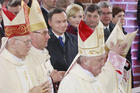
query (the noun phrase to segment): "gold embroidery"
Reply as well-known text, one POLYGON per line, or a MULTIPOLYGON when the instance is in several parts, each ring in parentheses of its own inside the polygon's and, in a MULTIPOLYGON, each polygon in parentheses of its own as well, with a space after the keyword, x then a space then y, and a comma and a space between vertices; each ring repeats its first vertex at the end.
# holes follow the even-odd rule
POLYGON ((29 32, 29 25, 23 24, 21 25, 13 26, 9 26, 5 27, 5 32, 6 36, 10 37, 11 36, 19 35, 23 35, 29 32))

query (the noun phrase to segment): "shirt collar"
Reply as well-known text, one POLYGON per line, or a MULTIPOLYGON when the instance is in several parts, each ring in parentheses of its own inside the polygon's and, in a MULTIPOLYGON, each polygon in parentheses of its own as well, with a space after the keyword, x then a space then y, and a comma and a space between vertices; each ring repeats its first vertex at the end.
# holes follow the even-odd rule
MULTIPOLYGON (((64 33, 61 35, 60 35, 62 38, 63 42, 65 42, 65 37, 64 33)), ((58 38, 59 38, 59 34, 58 36, 52 29, 53 34, 58 38)))
POLYGON ((35 48, 32 44, 32 47, 31 48, 40 53, 40 52, 43 53, 44 53, 45 49, 41 50, 42 49, 35 48))
POLYGON ((104 26, 104 29, 108 28, 109 30, 109 24, 108 26, 104 26))
POLYGON ((23 62, 23 59, 17 57, 10 52, 6 49, 7 53, 9 53, 10 56, 14 58, 12 59, 14 59, 18 62, 23 62))
POLYGON ((90 72, 82 67, 80 68, 88 75, 92 78, 94 78, 94 75, 90 72))

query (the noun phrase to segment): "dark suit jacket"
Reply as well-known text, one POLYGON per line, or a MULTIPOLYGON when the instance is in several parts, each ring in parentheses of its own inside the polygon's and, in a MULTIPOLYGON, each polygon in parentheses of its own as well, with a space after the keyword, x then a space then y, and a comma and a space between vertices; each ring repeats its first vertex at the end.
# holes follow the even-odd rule
POLYGON ((0 27, 0 36, 3 37, 5 36, 5 32, 2 24, 0 27))
POLYGON ((109 26, 110 33, 105 33, 105 29, 104 32, 104 37, 105 41, 106 41, 113 30, 115 26, 113 23, 110 23, 109 26))
POLYGON ((4 38, 5 34, 4 29, 3 30, 2 26, 0 26, 0 47, 1 45, 1 40, 3 36, 4 38))
POLYGON ((69 33, 65 32, 65 43, 64 47, 62 47, 59 41, 55 35, 51 32, 50 35, 50 39, 49 39, 47 48, 51 57, 50 59, 51 61, 52 66, 59 71, 66 71, 72 62, 78 52, 78 47, 77 38, 76 36, 69 33))
POLYGON ((41 9, 46 23, 49 31, 51 31, 51 28, 48 23, 48 13, 42 6, 41 9))

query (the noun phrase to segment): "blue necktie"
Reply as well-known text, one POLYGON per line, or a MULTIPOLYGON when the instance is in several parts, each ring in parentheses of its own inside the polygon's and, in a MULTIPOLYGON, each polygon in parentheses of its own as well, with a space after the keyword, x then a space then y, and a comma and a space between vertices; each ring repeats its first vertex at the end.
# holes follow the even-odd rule
POLYGON ((59 38, 58 38, 62 47, 64 47, 64 42, 63 44, 62 37, 60 35, 59 38))

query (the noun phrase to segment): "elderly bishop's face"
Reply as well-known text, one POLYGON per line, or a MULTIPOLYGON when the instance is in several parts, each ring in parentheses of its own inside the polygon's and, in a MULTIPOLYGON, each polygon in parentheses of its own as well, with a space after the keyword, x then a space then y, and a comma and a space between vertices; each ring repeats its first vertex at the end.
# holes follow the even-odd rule
POLYGON ((95 76, 99 75, 99 73, 101 73, 102 68, 104 65, 106 61, 107 57, 107 55, 106 54, 102 54, 104 55, 96 56, 88 57, 87 63, 89 67, 89 71, 95 76))
POLYGON ((31 46, 31 39, 29 35, 24 35, 26 36, 21 36, 13 37, 15 41, 13 44, 14 44, 15 48, 16 56, 20 58, 22 58, 26 56, 26 54, 27 56, 31 46))
POLYGON ((47 48, 48 40, 50 37, 48 33, 48 29, 46 29, 48 28, 44 29, 32 32, 31 33, 30 35, 32 40, 32 45, 37 48, 43 50, 46 46, 47 48))

